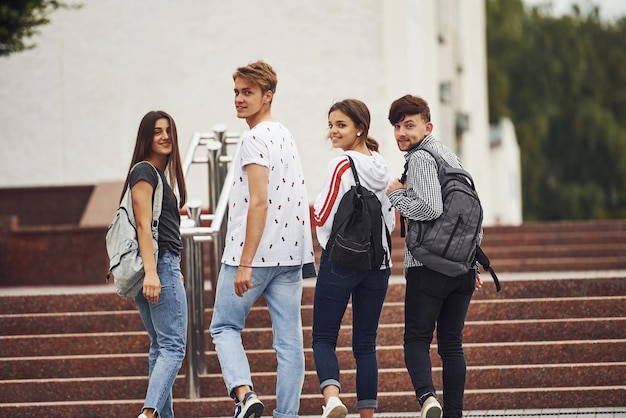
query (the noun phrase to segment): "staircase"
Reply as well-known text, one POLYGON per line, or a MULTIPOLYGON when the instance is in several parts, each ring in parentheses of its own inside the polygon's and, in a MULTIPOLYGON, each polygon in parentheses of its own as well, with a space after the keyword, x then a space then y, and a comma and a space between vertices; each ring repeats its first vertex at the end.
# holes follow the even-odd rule
POLYGON ((512 226, 489 227, 484 229, 484 237, 481 246, 489 256, 496 271, 509 272, 568 271, 590 271, 626 269, 626 220, 617 220, 613 221, 569 221, 528 223, 518 227, 512 226))
MULTIPOLYGON (((589 271, 626 269, 626 220, 616 220, 612 221, 568 221, 527 223, 521 226, 498 226, 485 228, 481 247, 489 257, 496 272, 533 272, 556 271, 589 271)), ((392 275, 403 275, 402 262, 404 242, 400 235, 398 226, 392 233, 392 259, 394 264, 392 270, 392 275)), ((319 260, 319 246, 316 246, 319 260)))
MULTIPOLYGON (((483 274, 485 287, 475 294, 467 319, 464 338, 468 368, 465 401, 466 410, 549 408, 626 407, 626 221, 594 223, 560 223, 486 229, 484 248, 501 278, 503 291, 497 294, 487 274, 483 274), (607 250, 597 254, 597 245, 607 250)), ((24 295, 0 290, 0 417, 135 417, 141 408, 147 384, 147 359, 148 339, 132 301, 119 298, 110 287, 71 289, 35 289, 24 295)), ((391 281, 379 328, 378 347, 380 373, 378 413, 397 413, 418 410, 404 365, 402 349, 404 280, 396 275, 391 281)), ((174 386, 175 412, 181 418, 231 416, 233 403, 226 395, 217 358, 207 332, 207 373, 200 377, 201 399, 186 399, 185 365, 174 386)), ((274 394, 276 361, 271 345, 270 320, 262 301, 258 301, 242 336, 249 355, 255 388, 266 405, 266 416, 275 406, 274 394)), ((314 280, 305 280, 302 305, 305 342, 306 373, 300 415, 320 415, 322 402, 314 369, 311 342, 312 307, 314 280)), ((355 412, 354 361, 349 347, 351 315, 349 308, 341 331, 338 352, 342 369, 343 398, 351 413, 355 412)), ((432 354, 436 387, 441 388, 439 358, 433 345, 432 354)), ((403 264, 394 251, 395 270, 403 264)), ((205 324, 210 323, 211 309, 205 310, 205 324)))

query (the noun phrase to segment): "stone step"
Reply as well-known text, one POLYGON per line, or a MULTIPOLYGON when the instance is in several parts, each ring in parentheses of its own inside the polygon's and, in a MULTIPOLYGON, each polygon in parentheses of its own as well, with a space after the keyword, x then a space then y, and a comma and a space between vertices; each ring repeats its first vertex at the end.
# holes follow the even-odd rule
MULTIPOLYGON (((506 241, 500 242, 486 242, 481 246, 490 259, 494 268, 497 272, 558 271, 589 271, 626 269, 626 259, 623 255, 626 251, 626 232, 623 237, 613 237, 599 236, 595 238, 582 238, 581 244, 571 244, 572 240, 568 242, 558 241, 562 238, 553 238, 547 237, 541 240, 533 236, 532 241, 511 243, 506 241)), ((392 244, 392 274, 401 275, 403 271, 404 242, 395 240, 392 244)), ((316 261, 320 259, 321 249, 316 249, 316 261)), ((580 238, 573 237, 573 241, 580 238)))
MULTIPOLYGON (((480 246, 487 247, 504 244, 514 246, 523 246, 531 244, 576 245, 584 246, 588 244, 617 243, 624 243, 626 239, 626 222, 608 222, 602 225, 590 224, 581 224, 569 229, 565 225, 552 224, 524 225, 516 227, 484 227, 483 232, 483 239, 480 246)), ((391 233, 392 248, 401 248, 404 244, 405 238, 400 236, 399 227, 391 233)), ((315 241, 316 246, 320 245, 315 241)))
MULTIPOLYGON (((509 366, 539 364, 582 363, 617 363, 625 360, 622 354, 626 348, 626 339, 583 341, 572 340, 564 341, 512 342, 496 343, 468 343, 463 345, 467 364, 473 366, 489 366, 496 365, 509 366)), ((250 363, 255 371, 260 372, 275 371, 277 366, 276 355, 272 349, 253 349, 247 351, 250 363)), ((395 368, 404 366, 403 345, 377 346, 377 355, 380 368, 395 368)), ((337 347, 337 356, 343 370, 355 369, 355 361, 350 347, 337 347)), ((215 351, 206 351, 206 365, 207 373, 220 373, 219 362, 215 351)), ((312 348, 305 348, 306 370, 315 370, 312 348)), ((434 343, 431 347, 431 360, 433 367, 441 367, 441 360, 437 353, 437 347, 434 343)))
POLYGON ((561 244, 557 245, 547 244, 536 245, 496 246, 486 246, 482 249, 488 251, 488 255, 493 262, 505 259, 524 258, 561 258, 565 257, 588 258, 595 258, 623 256, 626 252, 626 242, 610 243, 601 242, 593 245, 579 244, 561 244))
MULTIPOLYGON (((493 405, 492 409, 511 409, 511 404, 518 408, 534 409, 561 408, 565 405, 569 408, 588 408, 590 398, 595 406, 618 407, 623 405, 623 399, 626 399, 626 385, 598 386, 543 388, 523 388, 480 390, 466 390, 464 400, 464 410, 481 410, 486 405, 493 405)), ((45 411, 46 418, 79 418, 100 416, 103 410, 110 416, 132 416, 139 411, 143 403, 143 398, 133 400, 94 400, 69 402, 9 403, 0 404, 0 416, 15 417, 33 417, 41 415, 45 411)), ((225 396, 219 398, 175 399, 174 404, 175 415, 186 418, 231 416, 234 408, 233 401, 225 396)), ((379 406, 377 413, 417 412, 418 408, 413 391, 393 391, 379 394, 379 406)), ((300 415, 321 415, 322 400, 319 394, 308 394, 301 397, 300 415)), ((352 393, 344 393, 341 398, 348 407, 350 413, 355 413, 356 395, 352 393)), ((274 396, 260 394, 265 406, 266 416, 276 407, 274 396)))
MULTIPOLYGON (((464 343, 490 342, 544 341, 548 335, 551 340, 587 340, 623 338, 626 327, 626 317, 611 317, 607 318, 576 318, 533 320, 477 321, 465 321, 464 343)), ((127 332, 27 335, 0 336, 0 357, 25 357, 63 355, 109 354, 146 352, 149 343, 146 331, 125 331, 127 332)), ((273 347, 271 328, 250 328, 242 331, 242 340, 246 346, 264 349, 273 347)), ((404 323, 380 324, 378 331, 377 345, 381 346, 402 344, 404 323)), ((351 344, 351 326, 342 325, 339 335, 338 346, 347 346, 351 344)), ((311 326, 303 326, 304 347, 311 347, 311 326)), ((208 348, 212 349, 209 333, 205 330, 204 337, 208 348)))
MULTIPOLYGON (((582 386, 613 386, 623 384, 626 371, 626 363, 546 364, 519 366, 469 366, 467 372, 466 389, 482 390, 545 387, 570 387, 576 383, 582 386)), ((135 399, 143 397, 148 383, 148 376, 98 377, 58 379, 39 379, 0 381, 0 399, 11 399, 16 403, 94 400, 109 399, 135 399)), ((410 378, 404 367, 389 369, 379 368, 379 392, 393 392, 401 388, 411 388, 410 378)), ((224 396, 226 390, 220 373, 201 376, 199 384, 201 396, 215 398, 224 396)), ((261 394, 274 392, 276 385, 276 373, 263 373, 253 373, 252 378, 256 391, 261 394)), ((319 394, 319 382, 314 371, 306 371, 302 394, 319 394)), ((355 370, 344 370, 342 374, 342 392, 352 393, 356 391, 355 370)), ((179 375, 173 389, 174 399, 185 398, 187 389, 185 375, 179 375)), ((433 367, 434 384, 437 388, 442 386, 441 367, 433 367)))
POLYGON ((60 313, 11 314, 0 315, 0 327, 5 335, 54 334, 89 333, 98 333, 132 331, 139 331, 145 329, 138 312, 135 308, 134 310, 125 311, 74 312, 60 313))
MULTIPOLYGON (((536 255, 532 257, 528 257, 522 254, 507 254, 507 258, 497 258, 493 257, 488 249, 484 249, 491 262, 491 266, 498 274, 515 272, 519 273, 526 272, 536 272, 551 271, 556 272, 576 270, 576 271, 582 271, 622 270, 626 269, 626 257, 618 254, 586 257, 582 257, 574 255, 558 256, 551 257, 540 255, 536 255)), ((391 275, 402 275, 403 271, 402 256, 392 256, 391 275)))
MULTIPOLYGON (((578 245, 590 248, 595 244, 618 243, 624 243, 626 240, 626 230, 580 231, 575 230, 565 231, 547 231, 535 232, 535 231, 526 233, 522 232, 512 233, 491 234, 486 230, 480 247, 487 248, 498 246, 510 246, 512 247, 534 245, 578 245)), ((395 242, 396 241, 392 241, 392 247, 395 242)))
MULTIPOLYGON (((103 283, 104 275, 108 265, 108 260, 105 252, 93 251, 102 241, 106 227, 79 227, 72 225, 64 226, 20 227, 8 234, 4 247, 4 259, 11 261, 5 268, 6 274, 0 275, 0 286, 35 286, 50 285, 59 286, 93 284, 98 285, 103 283), (81 262, 68 264, 65 260, 81 260, 81 262), (32 259, 37 259, 38 263, 32 263, 32 259)), ((588 248, 595 244, 622 243, 626 242, 625 224, 623 220, 601 221, 547 222, 528 223, 512 227, 485 227, 483 247, 489 255, 492 248, 513 247, 520 245, 537 244, 557 246, 564 244, 580 243, 583 247, 588 248)), ((511 256, 511 258, 500 259, 500 272, 509 271, 541 271, 549 266, 536 262, 519 266, 513 262, 523 258, 511 256)), ((624 268, 623 264, 618 264, 614 259, 603 263, 580 263, 569 268, 590 271, 602 269, 624 268)), ((392 234, 394 248, 401 250, 404 240, 399 235, 399 227, 392 234)), ((399 256, 394 256, 394 274, 402 274, 401 251, 399 256)), ((319 258, 319 247, 317 253, 319 258)))
MULTIPOLYGON (((537 273, 501 275, 504 291, 496 294, 488 276, 483 276, 485 287, 475 294, 468 317, 464 339, 468 370, 465 409, 505 409, 521 405, 527 408, 618 406, 626 394, 626 365, 623 354, 626 350, 626 274, 622 271, 592 274, 570 273, 537 273)), ((148 340, 132 300, 125 300, 112 293, 86 295, 73 293, 62 295, 0 296, 0 310, 7 309, 4 302, 19 309, 0 314, 0 367, 1 373, 0 387, 0 416, 35 416, 45 410, 47 416, 95 416, 104 408, 113 416, 133 416, 141 406, 146 386, 148 340), (37 302, 46 306, 43 312, 37 302)), ((402 348, 404 279, 395 276, 391 282, 379 330, 378 353, 381 375, 378 413, 418 411, 404 365, 402 348)), ((225 416, 232 414, 233 402, 226 397, 218 362, 207 331, 205 331, 207 371, 200 377, 201 400, 186 400, 185 363, 179 374, 175 388, 175 408, 178 416, 192 417, 225 416)), ((276 358, 271 346, 271 330, 267 311, 261 300, 250 317, 249 328, 242 333, 258 390, 270 414, 274 404, 276 358)), ((307 374, 300 415, 320 415, 321 403, 310 343, 314 280, 306 280, 303 294, 303 314, 307 374)), ((343 399, 354 414, 354 360, 350 349, 351 313, 349 309, 340 333, 338 353, 345 382, 343 399)), ((440 362, 434 343, 431 350, 436 384, 440 387, 440 362)), ((212 311, 207 307, 204 319, 207 327, 212 311)))
POLYGON ((626 269, 626 257, 622 256, 611 256, 580 258, 581 257, 555 257, 551 258, 547 257, 521 258, 511 258, 495 260, 491 258, 491 267, 497 272, 515 272, 556 271, 569 271, 573 270, 580 271, 619 270, 626 269))
POLYGON ((109 354, 148 352, 149 340, 145 331, 133 331, 131 332, 89 333, 73 334, 47 334, 16 336, 0 336, 0 357, 28 357, 64 355, 109 354))
POLYGON ((0 370, 2 370, 2 379, 10 380, 33 379, 76 378, 134 376, 141 376, 146 373, 148 361, 147 351, 143 353, 102 354, 68 355, 4 357, 0 357, 0 370))
POLYGON ((573 297, 553 298, 505 299, 490 300, 472 299, 467 318, 471 321, 481 319, 490 320, 550 319, 565 318, 581 318, 626 317, 626 295, 620 296, 573 297))
MULTIPOLYGON (((542 387, 571 387, 574 383, 583 386, 611 386, 624 384, 624 374, 626 370, 626 363, 561 364, 553 365, 549 364, 522 366, 491 366, 483 367, 469 366, 467 369, 466 390, 481 390, 542 387)), ((399 389, 411 390, 412 386, 410 378, 404 367, 389 369, 379 369, 379 392, 393 392, 399 389)), ((221 396, 225 390, 220 374, 204 375, 200 382, 200 388, 206 388, 206 392, 201 391, 201 396, 221 396)), ((275 375, 268 373, 253 373, 253 382, 258 393, 274 393, 276 382, 275 375)), ((303 394, 319 394, 319 381, 314 371, 307 371, 303 388, 303 394)), ((355 373, 354 369, 342 371, 342 392, 352 393, 356 392, 355 373)), ((442 388, 442 367, 433 367, 433 376, 435 387, 442 388)), ((186 394, 184 386, 181 390, 181 398, 186 394)))
POLYGON ((596 220, 574 221, 559 221, 537 222, 525 222, 521 225, 515 226, 485 226, 484 231, 485 235, 498 235, 500 234, 509 235, 513 233, 533 233, 556 232, 570 232, 574 231, 583 232, 614 231, 626 231, 626 220, 622 219, 617 219, 613 220, 596 220))
MULTIPOLYGON (((512 299, 580 297, 626 295, 626 270, 611 272, 597 272, 591 273, 587 276, 583 273, 560 272, 542 273, 527 273, 499 275, 502 285, 502 291, 497 294, 488 273, 483 273, 482 277, 486 285, 474 294, 472 300, 495 299, 512 299)), ((403 292, 403 287, 395 290, 403 292)))
MULTIPOLYGON (((545 341, 547 336, 551 340, 577 340, 616 339, 623 338, 626 327, 626 318, 622 317, 614 318, 589 318, 500 321, 466 321, 463 341, 467 343, 486 342, 545 341)), ((403 343, 404 323, 397 324, 380 324, 378 331, 377 344, 381 346, 392 345, 399 345, 403 343)), ((261 348, 272 348, 271 328, 256 328, 242 331, 242 339, 246 345, 261 348)), ((338 346, 348 346, 351 341, 350 326, 342 326, 339 335, 338 346)), ((311 345, 311 327, 303 327, 305 348, 311 345)))
MULTIPOLYGON (((557 298, 509 299, 475 299, 471 302, 467 318, 468 321, 480 321, 535 319, 588 318, 617 317, 626 316, 626 295, 622 296, 608 296, 557 298)), ((386 302, 383 307, 379 324, 404 323, 404 302, 386 302)), ((254 306, 247 320, 247 327, 271 327, 271 322, 268 311, 265 306, 254 306)), ((302 320, 304 326, 311 326, 313 318, 313 307, 305 304, 302 308, 302 320)), ((348 325, 352 323, 352 312, 351 305, 348 305, 342 323, 348 325)), ((212 309, 208 309, 204 319, 206 325, 210 323, 212 309)))
MULTIPOLYGON (((616 363, 624 360, 623 353, 626 349, 626 339, 583 341, 569 340, 565 341, 510 342, 496 343, 464 343, 467 365, 484 366, 498 365, 507 366, 536 364, 585 363, 616 363)), ((147 352, 142 353, 94 354, 59 356, 11 357, 0 358, 0 369, 5 380, 136 376, 144 376, 147 366, 147 352)), ((272 372, 276 370, 276 355, 273 349, 260 349, 252 348, 247 350, 249 361, 255 372, 272 372)), ((402 344, 377 347, 379 368, 396 368, 404 365, 402 344)), ((337 355, 343 370, 353 369, 356 365, 350 347, 337 347, 337 355)), ((205 355, 206 372, 210 374, 220 374, 220 368, 216 352, 206 350, 205 355)), ((315 370, 312 348, 304 347, 306 370, 315 370)), ((431 355, 433 366, 440 366, 441 362, 436 351, 436 344, 432 344, 431 355)), ((185 365, 180 371, 184 375, 185 365)))
POLYGON ((137 310, 134 302, 131 298, 123 299, 115 293, 114 286, 112 284, 103 287, 99 286, 67 287, 51 294, 0 294, 0 314, 46 313, 63 312, 94 312, 124 310, 137 310))
MULTIPOLYGON (((569 271, 545 273, 546 272, 514 274, 508 273, 498 274, 502 284, 502 291, 497 294, 489 273, 483 273, 482 276, 485 286, 474 294, 473 301, 485 299, 517 299, 608 296, 626 295, 626 269, 615 271, 599 271, 592 274, 574 273, 569 271)), ((6 314, 72 312, 136 311, 133 299, 124 299, 115 294, 113 284, 105 287, 82 287, 75 290, 69 289, 64 294, 62 289, 52 294, 0 294, 0 315, 6 314)), ((400 302, 404 300, 404 279, 401 274, 392 277, 385 302, 400 302)), ((312 305, 316 279, 305 279, 303 288, 302 305, 312 305)), ((204 295, 205 307, 209 307, 210 295, 207 290, 204 295)))
MULTIPOLYGON (((469 343, 464 345, 467 364, 471 366, 549 364, 572 363, 613 363, 623 361, 623 353, 626 348, 626 340, 621 339, 613 340, 581 341, 551 341, 499 343, 469 343)), ((5 380, 103 377, 142 376, 147 368, 147 353, 126 353, 124 354, 98 354, 62 356, 12 357, 0 358, 0 366, 5 380)), ((276 370, 276 355, 272 349, 248 349, 247 353, 251 364, 256 372, 272 372, 276 370)), ((380 368, 396 368, 404 364, 402 345, 382 346, 377 348, 379 364, 380 368)), ((337 352, 338 358, 345 371, 356 367, 350 347, 338 347, 337 352)), ((205 351, 206 373, 220 374, 220 368, 215 351, 205 351)), ((315 370, 312 348, 304 348, 306 370, 315 370)), ((441 366, 440 360, 436 352, 436 344, 432 344, 431 355, 433 366, 441 366)), ((180 373, 186 369, 184 365, 180 373)))
MULTIPOLYGON (((590 222, 540 223, 515 227, 485 227, 482 247, 491 259, 494 267, 498 272, 558 271, 571 270, 586 271, 620 269, 626 268, 626 257, 622 257, 626 250, 626 222, 609 222, 596 223, 590 222)), ((394 274, 402 274, 402 266, 404 239, 400 237, 397 230, 392 235, 392 257, 394 274)), ((317 249, 318 257, 321 250, 317 249)))
MULTIPOLYGON (((478 300, 472 301, 467 319, 472 320, 539 319, 608 317, 626 316, 626 296, 605 296, 601 297, 518 299, 478 300)), ((5 335, 54 334, 132 331, 140 331, 144 329, 139 313, 135 310, 117 311, 50 313, 22 314, 8 314, 0 315, 0 327, 5 335)), ((398 323, 404 321, 404 302, 385 302, 379 323, 398 323)), ((247 327, 271 327, 269 312, 265 306, 254 306, 247 320, 247 327)), ((308 326, 312 325, 313 307, 305 304, 302 308, 303 325, 308 326)), ((352 310, 349 304, 344 317, 343 323, 350 324, 352 320, 352 310)), ((205 309, 204 323, 207 328, 211 321, 212 309, 205 309)))

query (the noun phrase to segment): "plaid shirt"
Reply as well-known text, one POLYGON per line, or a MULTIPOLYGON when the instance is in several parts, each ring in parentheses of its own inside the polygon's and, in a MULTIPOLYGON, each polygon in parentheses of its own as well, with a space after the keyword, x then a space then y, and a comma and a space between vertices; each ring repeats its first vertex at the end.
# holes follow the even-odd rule
MULTIPOLYGON (((391 192, 388 196, 392 204, 400 214, 409 221, 426 221, 438 218, 443 213, 443 204, 440 183, 438 177, 437 163, 427 151, 419 152, 426 144, 437 150, 444 160, 454 167, 461 168, 461 164, 457 156, 446 146, 435 139, 432 135, 428 135, 415 147, 406 153, 405 158, 406 189, 399 189, 391 192)), ((404 253, 404 270, 414 267, 423 265, 412 256, 405 244, 404 253)))

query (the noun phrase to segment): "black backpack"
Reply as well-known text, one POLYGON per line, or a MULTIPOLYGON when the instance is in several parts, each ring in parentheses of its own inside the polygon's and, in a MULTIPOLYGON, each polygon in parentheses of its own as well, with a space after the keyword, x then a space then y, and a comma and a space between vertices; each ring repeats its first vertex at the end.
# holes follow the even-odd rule
MULTIPOLYGON (((453 167, 444 160, 435 149, 427 146, 422 149, 432 155, 437 164, 439 181, 441 186, 443 205, 443 212, 441 216, 435 219, 427 221, 411 221, 406 236, 407 247, 414 258, 433 270, 452 277, 465 273, 478 262, 491 274, 496 286, 497 291, 501 291, 499 281, 490 265, 490 261, 478 244, 479 234, 481 230, 483 217, 483 210, 471 176, 465 169, 453 167)), ((402 224, 401 235, 404 229, 402 224)))
POLYGON ((389 249, 391 251, 391 240, 382 215, 381 203, 375 194, 361 185, 359 179, 354 162, 351 157, 347 155, 356 184, 345 193, 340 202, 334 218, 331 233, 326 248, 327 256, 332 263, 355 270, 379 270, 384 260, 389 266, 389 259, 384 249, 382 241, 383 226, 387 234, 389 249))

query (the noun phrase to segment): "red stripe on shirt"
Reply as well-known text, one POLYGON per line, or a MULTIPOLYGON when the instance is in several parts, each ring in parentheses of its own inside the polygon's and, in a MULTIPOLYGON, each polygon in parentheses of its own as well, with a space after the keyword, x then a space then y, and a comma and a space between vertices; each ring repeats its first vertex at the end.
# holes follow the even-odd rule
POLYGON ((316 226, 323 226, 329 218, 338 196, 341 184, 341 178, 344 172, 350 168, 349 160, 345 159, 338 163, 334 170, 330 183, 329 191, 325 199, 319 214, 315 214, 315 219, 314 219, 316 226))

